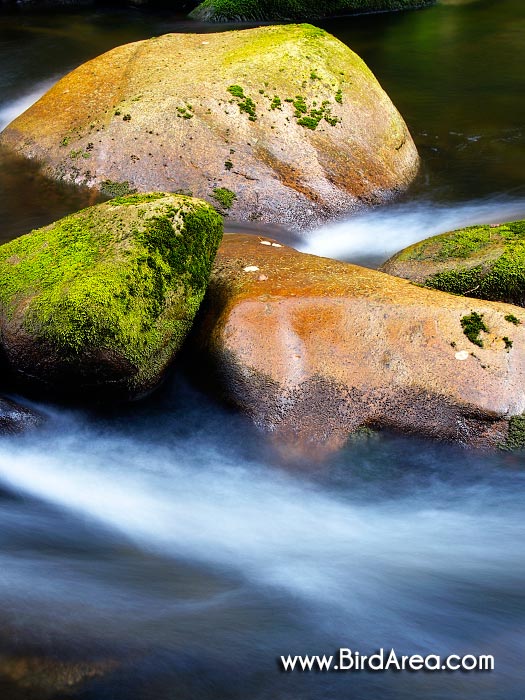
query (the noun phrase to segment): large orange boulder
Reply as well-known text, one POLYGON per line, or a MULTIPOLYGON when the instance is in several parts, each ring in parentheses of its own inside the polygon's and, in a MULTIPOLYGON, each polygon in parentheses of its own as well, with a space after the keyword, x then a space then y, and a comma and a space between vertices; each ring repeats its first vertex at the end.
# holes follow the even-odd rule
POLYGON ((405 280, 360 267, 301 253, 262 237, 228 233, 224 239, 215 262, 195 342, 203 358, 211 362, 225 397, 250 415, 258 425, 270 432, 289 454, 325 453, 338 448, 360 427, 387 428, 478 446, 520 446, 525 436, 525 327, 507 319, 525 320, 524 310, 507 304, 467 299, 416 286, 405 280))
POLYGON ((80 66, 50 89, 37 103, 11 123, 0 136, 0 144, 10 151, 41 163, 45 175, 94 187, 108 194, 123 194, 131 190, 179 192, 206 199, 236 219, 276 222, 298 230, 311 227, 362 205, 384 201, 408 186, 418 170, 418 154, 404 121, 367 66, 348 47, 324 31, 309 25, 286 25, 210 34, 172 34, 121 46, 80 66))

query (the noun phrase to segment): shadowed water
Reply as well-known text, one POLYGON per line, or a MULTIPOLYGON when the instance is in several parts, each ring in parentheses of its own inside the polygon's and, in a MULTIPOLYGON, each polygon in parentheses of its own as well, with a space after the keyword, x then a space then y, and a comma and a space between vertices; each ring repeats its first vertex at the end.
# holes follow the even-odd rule
MULTIPOLYGON (((359 438, 325 465, 305 463, 292 472, 282 469, 250 422, 212 402, 176 376, 152 400, 103 416, 41 404, 49 422, 37 434, 0 441, 0 651, 73 660, 111 659, 114 669, 86 684, 82 700, 493 700, 517 700, 523 697, 525 538, 523 454, 477 452, 411 438, 388 435, 359 438), (491 673, 281 674, 276 659, 282 654, 333 654, 341 645, 367 654, 383 647, 403 653, 494 654, 496 669, 491 673)), ((325 25, 365 58, 406 118, 422 156, 421 176, 400 202, 360 213, 298 239, 277 228, 267 232, 307 252, 376 265, 401 248, 429 235, 476 222, 496 222, 525 217, 523 103, 524 18, 521 0, 440 5, 424 11, 332 21, 325 25)), ((37 13, 33 10, 6 12, 0 18, 0 123, 4 125, 37 98, 55 79, 83 61, 121 43, 169 31, 215 31, 168 13, 160 16, 140 10, 37 13)), ((91 193, 45 180, 36 166, 0 155, 1 241, 97 201, 91 193)), ((0 681, 1 700, 19 700, 12 687, 5 691, 0 681)))
MULTIPOLYGON (((0 478, 7 490, 0 508, 2 621, 21 647, 66 651, 74 639, 74 658, 104 653, 121 661, 135 698, 151 697, 139 681, 151 663, 166 699, 172 683, 180 683, 181 654, 190 673, 208 674, 209 688, 200 690, 197 697, 246 697, 286 697, 287 690, 300 688, 305 697, 324 697, 332 686, 341 693, 351 682, 354 697, 373 697, 374 688, 388 698, 440 697, 493 697, 505 687, 505 698, 517 698, 524 642, 521 632, 525 623, 523 536, 524 478, 521 457, 504 454, 487 455, 400 437, 363 438, 323 467, 304 464, 304 470, 289 474, 270 462, 261 439, 241 418, 225 413, 176 379, 154 407, 132 409, 124 417, 103 421, 84 414, 52 409, 47 429, 35 436, 4 441, 0 448, 0 478), (380 647, 394 647, 401 653, 490 653, 496 656, 496 673, 434 676, 357 675, 352 678, 320 674, 283 676, 277 671, 276 656, 291 653, 332 653, 341 645, 369 653, 380 647), (228 443, 221 439, 228 424, 228 443)), ((110 677, 111 697, 127 697, 110 677)), ((89 697, 99 697, 100 680, 89 697)))

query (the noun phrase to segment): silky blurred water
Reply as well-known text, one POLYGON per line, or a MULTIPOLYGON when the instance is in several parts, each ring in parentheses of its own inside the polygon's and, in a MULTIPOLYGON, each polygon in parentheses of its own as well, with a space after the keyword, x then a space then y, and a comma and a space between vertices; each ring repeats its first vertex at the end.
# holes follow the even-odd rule
MULTIPOLYGON (((523 695, 525 641, 524 454, 488 454, 395 435, 363 436, 326 464, 303 463, 291 471, 281 466, 250 422, 215 403, 177 375, 151 400, 103 416, 42 403, 36 406, 49 417, 45 427, 32 435, 2 439, 0 452, 0 652, 77 660, 112 659, 115 669, 84 685, 83 700, 347 700, 517 700, 523 695), (494 654, 497 668, 491 673, 282 674, 276 662, 279 654, 332 654, 341 645, 365 653, 393 646, 399 653, 494 654)), ((377 265, 407 243, 477 221, 494 222, 525 217, 523 107, 524 9, 520 0, 480 1, 465 4, 447 4, 420 11, 326 22, 323 26, 342 38, 368 62, 406 119, 422 156, 422 173, 410 192, 395 204, 365 211, 292 242, 311 253, 377 265)), ((5 12, 0 18, 0 121, 3 126, 59 77, 79 63, 118 44, 169 31, 213 31, 168 13, 92 10, 39 13, 33 10, 5 12)), ((90 193, 44 180, 35 168, 4 155, 0 163, 1 239, 6 240, 95 201, 90 193)), ((1 700, 17 700, 14 689, 0 681, 1 700)))

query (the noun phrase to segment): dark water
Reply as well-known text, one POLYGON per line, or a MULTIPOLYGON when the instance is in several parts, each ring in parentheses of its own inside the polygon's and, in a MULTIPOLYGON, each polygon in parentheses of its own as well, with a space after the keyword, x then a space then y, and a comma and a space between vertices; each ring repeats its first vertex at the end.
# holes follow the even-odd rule
MULTIPOLYGON (((243 418, 224 410, 176 376, 158 396, 123 413, 103 418, 46 405, 48 426, 33 436, 0 441, 0 654, 15 653, 77 661, 112 659, 114 670, 84 686, 83 700, 516 700, 523 698, 525 641, 524 455, 474 453, 439 444, 388 435, 356 441, 327 465, 306 464, 292 473, 281 468, 267 450, 264 440, 243 418), (344 645, 365 654, 393 646, 399 654, 494 654, 496 670, 491 673, 282 674, 275 659, 282 654, 331 654, 344 645)), ((304 249, 348 259, 379 260, 414 239, 477 220, 494 221, 525 216, 523 108, 524 8, 520 0, 439 6, 421 12, 341 20, 325 25, 365 57, 406 118, 424 159, 421 178, 404 202, 368 212, 315 233, 303 243, 304 249)), ((20 12, 1 17, 0 118, 6 122, 48 83, 80 62, 118 44, 166 31, 204 29, 165 14, 161 19, 134 9, 121 14, 87 10, 66 15, 20 12)), ((0 172, 1 236, 8 238, 90 202, 89 193, 59 187, 41 179, 36 171, 3 160, 0 172)), ((0 680, 1 700, 19 700, 12 683, 0 680)))

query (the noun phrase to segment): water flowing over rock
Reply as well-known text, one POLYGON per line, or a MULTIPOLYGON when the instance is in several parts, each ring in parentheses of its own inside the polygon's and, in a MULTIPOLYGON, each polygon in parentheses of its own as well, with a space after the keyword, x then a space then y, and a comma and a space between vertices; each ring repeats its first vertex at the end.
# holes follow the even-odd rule
POLYGON ((481 447, 522 444, 524 436, 525 326, 512 324, 505 318, 513 313, 525 321, 525 312, 515 306, 467 299, 412 285, 407 281, 361 267, 301 253, 262 237, 227 234, 217 255, 195 342, 203 358, 211 362, 223 396, 249 414, 257 424, 272 434, 278 444, 285 445, 287 454, 322 454, 338 448, 360 427, 387 428, 481 447), (487 328, 475 334, 467 322, 477 315, 487 328))
POLYGON ((8 435, 18 433, 25 432, 41 425, 45 419, 37 412, 6 398, 0 397, 0 435, 8 435))
POLYGON ((32 386, 41 385, 53 392, 72 394, 79 398, 90 395, 132 398, 148 392, 156 386, 185 338, 204 294, 212 261, 222 235, 222 217, 205 202, 175 195, 155 193, 123 197, 76 213, 0 247, 0 323, 2 347, 9 367, 18 382, 32 386))
POLYGON ((121 46, 77 68, 51 88, 41 99, 2 132, 0 143, 11 151, 40 162, 46 175, 94 187, 109 194, 158 190, 180 192, 206 199, 235 219, 280 223, 296 230, 307 229, 362 205, 383 202, 406 188, 417 174, 418 155, 405 123, 369 69, 355 53, 326 32, 310 25, 287 25, 211 34, 172 34, 121 46))

